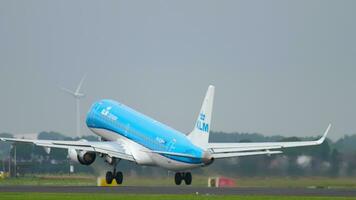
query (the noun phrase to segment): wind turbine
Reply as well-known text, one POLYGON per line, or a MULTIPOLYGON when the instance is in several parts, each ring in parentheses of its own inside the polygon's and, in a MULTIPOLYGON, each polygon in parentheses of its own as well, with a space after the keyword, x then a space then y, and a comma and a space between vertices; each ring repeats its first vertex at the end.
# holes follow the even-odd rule
POLYGON ((81 87, 86 76, 85 74, 80 81, 75 91, 72 91, 66 88, 61 87, 61 89, 75 98, 76 102, 76 136, 78 137, 82 136, 80 134, 80 99, 84 97, 85 95, 85 94, 80 92, 81 87))

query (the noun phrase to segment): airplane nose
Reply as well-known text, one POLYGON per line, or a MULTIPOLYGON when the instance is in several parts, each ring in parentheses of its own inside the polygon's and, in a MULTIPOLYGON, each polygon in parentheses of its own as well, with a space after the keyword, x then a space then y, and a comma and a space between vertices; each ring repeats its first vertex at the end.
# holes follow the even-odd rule
POLYGON ((203 160, 204 165, 209 165, 213 163, 214 159, 214 158, 209 151, 205 151, 202 157, 202 162, 203 160))

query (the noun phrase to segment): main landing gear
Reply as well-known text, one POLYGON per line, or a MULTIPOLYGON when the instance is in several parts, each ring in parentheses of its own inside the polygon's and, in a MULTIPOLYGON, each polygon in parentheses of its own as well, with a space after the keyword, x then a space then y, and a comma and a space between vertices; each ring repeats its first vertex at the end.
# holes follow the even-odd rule
POLYGON ((116 171, 115 169, 113 172, 109 171, 106 174, 106 182, 107 184, 111 184, 114 179, 116 180, 117 184, 122 184, 123 180, 123 175, 121 171, 117 172, 116 171))
POLYGON ((192 176, 190 172, 178 172, 176 173, 175 174, 175 183, 176 185, 180 185, 182 183, 183 179, 186 185, 190 185, 192 182, 192 176))
POLYGON ((112 160, 112 162, 108 162, 108 163, 113 165, 113 172, 110 171, 106 172, 106 182, 107 184, 111 184, 114 179, 116 180, 117 184, 122 184, 123 180, 123 173, 120 171, 117 172, 116 169, 117 163, 118 165, 118 160, 114 159, 116 160, 112 160))

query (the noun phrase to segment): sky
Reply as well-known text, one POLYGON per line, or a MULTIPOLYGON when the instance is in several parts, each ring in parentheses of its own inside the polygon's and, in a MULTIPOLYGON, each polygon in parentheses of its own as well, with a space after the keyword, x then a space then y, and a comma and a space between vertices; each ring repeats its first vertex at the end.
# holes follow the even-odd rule
POLYGON ((256 132, 268 135, 297 136, 316 136, 321 134, 331 122, 333 127, 328 137, 334 139, 356 132, 356 11, 356 1, 302 0, 295 1, 277 0, 227 1, 196 0, 168 1, 124 1, 64 0, 58 1, 36 0, 0 0, 0 132, 9 132, 15 134, 35 133, 41 131, 58 131, 70 136, 76 134, 75 100, 58 88, 63 87, 75 90, 82 76, 87 74, 81 90, 87 95, 81 102, 81 133, 91 134, 84 122, 86 113, 93 102, 105 98, 117 100, 186 134, 192 130, 208 85, 213 84, 216 88, 211 130, 230 132, 256 132))

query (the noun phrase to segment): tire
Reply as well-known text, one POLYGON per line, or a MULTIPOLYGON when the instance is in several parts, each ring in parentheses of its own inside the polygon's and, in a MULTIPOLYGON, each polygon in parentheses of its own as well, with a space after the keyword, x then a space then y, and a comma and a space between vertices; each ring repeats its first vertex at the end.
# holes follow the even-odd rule
POLYGON ((118 184, 122 184, 123 180, 123 173, 120 171, 115 174, 115 179, 117 183, 118 184))
POLYGON ((182 173, 176 173, 175 176, 175 183, 176 185, 180 185, 182 181, 182 177, 183 178, 181 174, 182 173))
POLYGON ((106 182, 107 184, 111 184, 114 178, 113 173, 110 171, 109 170, 106 174, 106 182))
POLYGON ((184 178, 184 182, 185 180, 186 185, 190 185, 192 182, 192 176, 190 172, 186 172, 188 173, 185 173, 184 178))

